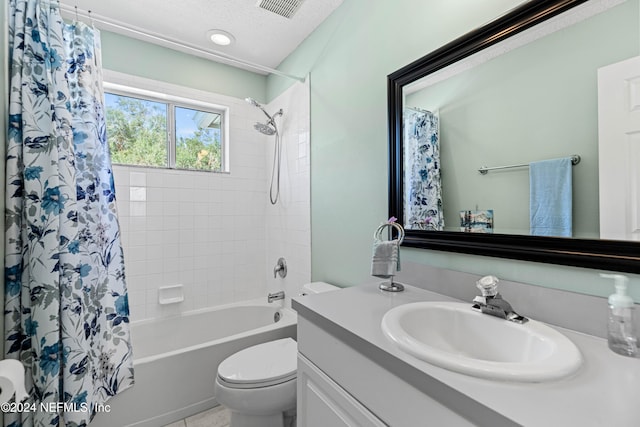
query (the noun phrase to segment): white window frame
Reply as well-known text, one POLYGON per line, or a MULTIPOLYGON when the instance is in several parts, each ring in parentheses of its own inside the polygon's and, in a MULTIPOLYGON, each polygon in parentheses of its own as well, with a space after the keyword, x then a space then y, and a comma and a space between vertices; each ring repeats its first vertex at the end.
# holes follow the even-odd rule
POLYGON ((202 100, 211 97, 211 94, 198 90, 126 75, 110 71, 104 69, 103 86, 104 92, 167 104, 168 108, 167 117, 167 166, 153 166, 130 164, 118 164, 123 166, 142 167, 148 167, 187 171, 213 173, 229 173, 229 121, 230 113, 229 108, 230 107, 202 100), (220 134, 221 142, 221 170, 190 169, 176 167, 175 107, 187 108, 221 115, 220 134), (179 92, 182 96, 175 94, 179 92))

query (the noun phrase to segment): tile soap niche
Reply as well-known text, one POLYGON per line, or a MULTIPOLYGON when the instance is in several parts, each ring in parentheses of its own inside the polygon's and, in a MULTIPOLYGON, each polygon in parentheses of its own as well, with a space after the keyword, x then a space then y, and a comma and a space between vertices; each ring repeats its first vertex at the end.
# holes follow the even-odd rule
POLYGON ((166 305, 179 303, 184 301, 184 296, 183 287, 182 283, 177 285, 165 286, 158 288, 159 305, 166 305))

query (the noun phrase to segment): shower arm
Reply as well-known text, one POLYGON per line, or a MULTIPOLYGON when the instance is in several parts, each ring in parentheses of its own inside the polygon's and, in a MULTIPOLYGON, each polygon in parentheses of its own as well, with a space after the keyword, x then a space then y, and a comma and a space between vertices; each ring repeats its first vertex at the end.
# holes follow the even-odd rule
POLYGON ((282 116, 283 114, 283 110, 281 109, 272 115, 270 115, 261 107, 259 107, 263 112, 269 119, 269 123, 274 123, 274 121, 277 116, 282 116))
POLYGON ((273 121, 273 117, 267 113, 265 109, 261 106, 258 105, 258 107, 265 115, 269 120, 269 122, 271 122, 273 121))
POLYGON ((279 110, 271 116, 270 116, 267 114, 270 118, 270 124, 271 122, 274 126, 275 125, 275 121, 274 123, 276 117, 284 115, 283 114, 283 110, 281 109, 279 110))
POLYGON ((284 115, 283 114, 283 109, 278 110, 277 112, 273 114, 273 116, 267 113, 267 111, 263 108, 261 104, 256 101, 256 100, 250 97, 248 97, 244 99, 246 101, 252 105, 260 109, 265 115, 268 119, 268 124, 271 124, 275 126, 275 122, 274 121, 275 117, 284 115))

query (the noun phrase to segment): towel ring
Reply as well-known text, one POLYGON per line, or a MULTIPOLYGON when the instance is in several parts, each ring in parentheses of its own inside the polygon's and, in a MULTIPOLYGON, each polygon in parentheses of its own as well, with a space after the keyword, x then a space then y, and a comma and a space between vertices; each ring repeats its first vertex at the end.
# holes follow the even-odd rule
POLYGON ((402 244, 405 236, 405 231, 403 227, 397 223, 393 222, 391 223, 384 223, 378 227, 374 234, 374 239, 381 240, 382 233, 385 229, 390 227, 395 228, 398 233, 398 244, 402 244))
MULTIPOLYGON (((398 233, 398 246, 403 242, 405 235, 405 231, 403 227, 399 224, 394 222, 388 222, 379 226, 374 233, 374 239, 381 240, 382 234, 383 231, 388 228, 395 228, 398 233)), ((379 289, 389 292, 400 292, 404 290, 404 286, 399 283, 395 283, 392 275, 388 282, 383 282, 379 284, 379 289)))

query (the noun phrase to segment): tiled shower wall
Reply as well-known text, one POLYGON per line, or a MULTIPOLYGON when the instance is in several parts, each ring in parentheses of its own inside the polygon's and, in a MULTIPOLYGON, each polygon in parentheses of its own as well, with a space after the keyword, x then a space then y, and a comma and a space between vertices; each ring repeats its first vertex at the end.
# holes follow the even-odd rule
MULTIPOLYGON (((310 93, 308 79, 305 83, 297 83, 269 104, 269 111, 276 111, 281 107, 284 112, 280 127, 282 135, 282 160, 280 198, 276 205, 271 205, 267 195, 266 218, 267 223, 266 232, 266 270, 267 287, 269 292, 284 290, 288 304, 291 297, 300 293, 302 285, 309 282, 311 278, 310 193, 310 93), (285 278, 273 277, 273 270, 279 257, 285 257, 289 272, 285 278)), ((270 181, 273 153, 273 139, 267 144, 266 165, 268 186, 270 181)))
MULTIPOLYGON (((283 174, 281 180, 283 187, 296 188, 296 199, 305 198, 306 213, 296 201, 293 211, 290 204, 276 211, 269 209, 268 190, 272 156, 273 140, 253 130, 254 121, 265 121, 262 112, 240 99, 206 93, 206 101, 228 106, 230 115, 229 144, 229 174, 114 165, 114 173, 132 321, 179 314, 183 312, 266 296, 268 279, 273 277, 266 261, 272 258, 267 240, 274 237, 269 227, 295 223, 296 238, 278 242, 277 253, 291 253, 285 246, 289 243, 296 244, 291 263, 296 281, 304 280, 310 276, 310 255, 310 239, 302 237, 299 232, 309 233, 309 198, 308 161, 306 174, 283 174), (159 305, 158 288, 182 283, 185 298, 182 303, 159 305), (306 182, 291 182, 300 178, 306 182)), ((303 109, 284 107, 287 123, 292 123, 283 142, 296 141, 288 150, 296 151, 296 165, 301 154, 308 153, 308 92, 302 91, 307 100, 303 109), (307 146, 306 151, 300 151, 300 141, 307 146)), ((167 84, 154 89, 152 82, 136 78, 129 82, 117 82, 167 92, 167 84)), ((297 85, 285 93, 293 93, 301 85, 297 85)))

